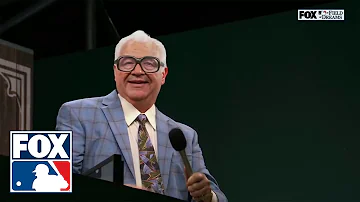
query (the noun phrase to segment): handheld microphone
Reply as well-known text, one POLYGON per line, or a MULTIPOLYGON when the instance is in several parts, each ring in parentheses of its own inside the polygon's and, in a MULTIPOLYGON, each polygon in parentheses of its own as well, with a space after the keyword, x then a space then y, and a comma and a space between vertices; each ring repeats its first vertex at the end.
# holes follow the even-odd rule
POLYGON ((169 133, 169 138, 173 148, 180 153, 180 155, 185 166, 186 173, 186 177, 190 177, 193 173, 192 169, 185 153, 186 143, 187 145, 185 137, 182 131, 178 128, 173 128, 169 133))
MULTIPOLYGON (((190 177, 193 173, 192 169, 186 155, 185 150, 187 142, 183 133, 179 128, 173 128, 169 133, 169 135, 170 141, 174 149, 180 153, 182 160, 185 166, 186 173, 186 177, 190 177)), ((200 202, 204 202, 203 197, 212 197, 212 194, 208 195, 206 195, 201 198, 197 198, 200 200, 196 200, 200 202)))

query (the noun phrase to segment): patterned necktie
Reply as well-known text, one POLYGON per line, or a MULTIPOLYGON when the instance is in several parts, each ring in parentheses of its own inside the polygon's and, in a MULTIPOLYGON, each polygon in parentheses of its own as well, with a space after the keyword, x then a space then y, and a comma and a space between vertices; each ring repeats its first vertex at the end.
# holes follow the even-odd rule
POLYGON ((147 118, 145 114, 140 114, 137 118, 138 123, 139 121, 138 140, 139 156, 140 164, 140 168, 141 178, 143 186, 149 190, 160 194, 164 194, 164 188, 157 159, 155 153, 155 151, 147 131, 146 130, 145 123, 147 122, 147 118))

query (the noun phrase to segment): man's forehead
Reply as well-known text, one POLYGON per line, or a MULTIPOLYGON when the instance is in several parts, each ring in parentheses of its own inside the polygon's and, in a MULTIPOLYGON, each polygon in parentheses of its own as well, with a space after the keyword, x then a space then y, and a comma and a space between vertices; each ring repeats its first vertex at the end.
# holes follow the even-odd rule
POLYGON ((151 42, 142 42, 134 41, 130 41, 126 43, 125 43, 121 49, 120 51, 120 55, 125 55, 144 56, 145 53, 145 55, 158 56, 159 52, 159 49, 155 43, 151 42))

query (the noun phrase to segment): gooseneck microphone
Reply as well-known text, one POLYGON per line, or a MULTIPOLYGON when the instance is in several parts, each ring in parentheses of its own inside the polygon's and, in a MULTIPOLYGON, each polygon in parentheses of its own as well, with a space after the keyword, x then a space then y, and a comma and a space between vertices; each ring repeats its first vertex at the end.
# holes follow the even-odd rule
POLYGON ((193 173, 192 169, 186 155, 185 150, 187 142, 183 133, 179 128, 173 128, 169 133, 169 138, 173 148, 180 153, 180 155, 185 166, 186 174, 187 177, 190 177, 193 173))

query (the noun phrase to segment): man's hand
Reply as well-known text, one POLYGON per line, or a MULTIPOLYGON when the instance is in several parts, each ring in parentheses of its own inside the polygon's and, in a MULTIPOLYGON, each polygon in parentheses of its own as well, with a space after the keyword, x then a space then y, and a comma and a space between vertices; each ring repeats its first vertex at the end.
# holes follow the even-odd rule
POLYGON ((187 185, 188 190, 195 201, 202 202, 211 202, 212 198, 212 194, 210 184, 210 182, 204 174, 200 173, 193 173, 189 178, 188 176, 187 185))

